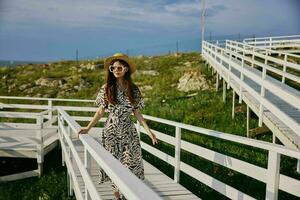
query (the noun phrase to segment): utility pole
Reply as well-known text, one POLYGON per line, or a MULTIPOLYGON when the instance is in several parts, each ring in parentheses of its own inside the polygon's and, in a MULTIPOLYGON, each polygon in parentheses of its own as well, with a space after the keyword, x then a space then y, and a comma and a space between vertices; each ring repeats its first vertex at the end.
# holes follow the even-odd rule
POLYGON ((76 50, 76 61, 78 65, 78 47, 76 50))
POLYGON ((129 49, 126 49, 126 55, 129 56, 129 49))
POLYGON ((176 61, 178 65, 178 39, 176 42, 176 61))
POLYGON ((205 10, 206 12, 205 4, 205 0, 201 0, 202 6, 202 11, 201 26, 202 33, 201 40, 201 47, 202 49, 202 44, 205 38, 204 39, 205 35, 204 36, 205 32, 205 10))

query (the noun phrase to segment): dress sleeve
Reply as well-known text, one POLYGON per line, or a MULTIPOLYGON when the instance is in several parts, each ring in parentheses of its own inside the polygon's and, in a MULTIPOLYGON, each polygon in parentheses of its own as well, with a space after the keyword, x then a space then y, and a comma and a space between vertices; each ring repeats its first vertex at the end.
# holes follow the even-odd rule
POLYGON ((100 89, 94 102, 94 104, 98 107, 108 108, 108 102, 105 89, 105 85, 102 85, 100 89))
POLYGON ((137 86, 134 90, 134 92, 135 104, 134 109, 141 109, 145 107, 144 100, 142 96, 141 92, 137 86))

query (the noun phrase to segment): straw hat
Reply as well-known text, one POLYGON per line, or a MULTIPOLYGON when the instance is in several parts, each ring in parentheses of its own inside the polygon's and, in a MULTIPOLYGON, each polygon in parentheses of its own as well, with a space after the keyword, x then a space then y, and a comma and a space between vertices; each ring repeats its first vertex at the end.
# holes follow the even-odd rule
POLYGON ((115 53, 113 56, 105 58, 104 63, 104 68, 107 69, 108 69, 108 68, 114 60, 119 59, 124 61, 127 62, 131 70, 131 73, 135 72, 136 68, 135 64, 131 61, 127 55, 122 53, 115 53))

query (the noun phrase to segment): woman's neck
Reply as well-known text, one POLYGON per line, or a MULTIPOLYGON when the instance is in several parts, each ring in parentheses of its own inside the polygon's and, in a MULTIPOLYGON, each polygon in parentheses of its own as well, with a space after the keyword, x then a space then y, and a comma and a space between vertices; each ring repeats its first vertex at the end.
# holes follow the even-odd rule
POLYGON ((123 88, 125 88, 125 82, 123 77, 119 78, 117 78, 117 84, 123 88))

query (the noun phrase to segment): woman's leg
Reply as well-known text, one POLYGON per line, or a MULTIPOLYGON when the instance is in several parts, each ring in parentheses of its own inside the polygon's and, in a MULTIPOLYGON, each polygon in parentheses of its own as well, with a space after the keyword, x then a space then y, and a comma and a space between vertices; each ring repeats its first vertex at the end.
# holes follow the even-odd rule
POLYGON ((120 193, 118 192, 114 192, 114 195, 117 199, 120 198, 120 193))
POLYGON ((117 199, 120 198, 120 193, 118 188, 113 182, 112 184, 112 188, 114 195, 117 199))

